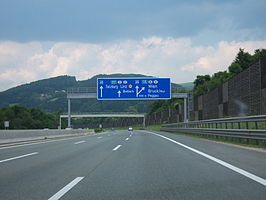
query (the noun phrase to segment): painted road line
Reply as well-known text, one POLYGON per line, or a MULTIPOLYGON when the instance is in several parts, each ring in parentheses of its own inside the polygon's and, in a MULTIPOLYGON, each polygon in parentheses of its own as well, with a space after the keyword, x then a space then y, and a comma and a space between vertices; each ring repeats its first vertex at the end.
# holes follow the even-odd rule
MULTIPOLYGON (((22 144, 14 144, 14 146, 8 146, 0 147, 0 150, 5 149, 7 149, 21 147, 34 145, 43 144, 54 142, 57 142, 70 140, 77 139, 77 137, 86 137, 95 136, 93 135, 89 135, 83 136, 83 135, 81 136, 77 136, 69 138, 60 139, 56 139, 48 141, 41 142, 37 142, 22 144)), ((28 142, 30 142, 29 140, 28 142)))
POLYGON ((100 136, 101 137, 96 137, 99 139, 104 138, 100 136))
POLYGON ((126 141, 130 139, 128 138, 125 139, 126 141))
POLYGON ((83 141, 79 141, 74 143, 75 145, 80 144, 85 142, 87 141, 81 140, 83 141))
POLYGON ((0 164, 1 163, 13 160, 22 158, 34 155, 38 154, 38 152, 33 152, 35 153, 31 153, 23 155, 10 158, 4 160, 0 160, 0 164))
POLYGON ((255 181, 265 186, 266 186, 266 180, 253 174, 246 171, 240 168, 234 166, 226 162, 216 158, 207 154, 190 147, 174 140, 164 136, 152 132, 148 132, 150 133, 157 136, 161 137, 165 139, 181 146, 198 154, 215 162, 242 175, 255 181))
POLYGON ((55 194, 47 200, 57 200, 59 199, 71 189, 83 179, 85 177, 78 177, 76 178, 71 182, 55 194))
POLYGON ((112 150, 114 151, 118 150, 122 145, 119 145, 117 146, 112 150))

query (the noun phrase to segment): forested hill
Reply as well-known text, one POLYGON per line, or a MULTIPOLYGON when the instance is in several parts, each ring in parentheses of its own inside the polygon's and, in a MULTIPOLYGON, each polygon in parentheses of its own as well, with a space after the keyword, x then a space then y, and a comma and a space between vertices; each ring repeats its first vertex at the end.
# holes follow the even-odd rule
MULTIPOLYGON (((101 74, 91 78, 87 80, 79 81, 78 82, 74 76, 60 76, 52 78, 37 81, 15 87, 2 92, 0 92, 0 107, 7 107, 11 105, 19 105, 30 108, 38 108, 42 110, 50 112, 67 111, 67 107, 66 92, 67 88, 74 87, 96 87, 96 79, 102 77, 106 78, 115 77, 148 77, 140 74, 115 74, 107 75, 101 74)), ((138 112, 140 113, 148 111, 148 106, 150 103, 150 101, 107 101, 101 102, 94 99, 84 99, 80 100, 73 100, 72 107, 73 112, 77 112, 81 113, 88 112, 138 112)), ((172 83, 172 88, 180 88, 181 86, 177 84, 172 83)))

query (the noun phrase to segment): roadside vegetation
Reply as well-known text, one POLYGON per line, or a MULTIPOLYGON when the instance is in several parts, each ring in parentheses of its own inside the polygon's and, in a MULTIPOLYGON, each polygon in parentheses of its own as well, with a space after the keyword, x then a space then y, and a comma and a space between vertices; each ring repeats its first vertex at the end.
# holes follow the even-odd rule
POLYGON ((169 108, 176 108, 178 105, 179 104, 183 102, 183 100, 179 99, 171 99, 167 100, 160 100, 154 101, 151 105, 150 103, 149 109, 149 113, 148 113, 149 115, 155 113, 163 111, 163 110, 167 110, 169 108))
MULTIPOLYGON (((192 92, 192 93, 194 97, 202 95, 207 93, 214 89, 219 85, 227 81, 232 77, 236 75, 246 69, 253 64, 254 64, 259 61, 259 59, 266 56, 266 49, 259 49, 255 50, 254 55, 252 55, 240 48, 239 51, 236 56, 232 63, 228 66, 228 70, 222 71, 217 72, 212 75, 207 74, 205 75, 198 75, 196 78, 193 83, 195 87, 191 87, 190 90, 185 90, 184 88, 176 89, 175 92, 192 92)), ((169 100, 159 100, 155 101, 149 105, 149 110, 148 114, 152 114, 155 113, 160 112, 169 108, 177 108, 178 104, 182 103, 182 100, 178 99, 171 99, 169 100)))
POLYGON ((247 147, 251 147, 258 148, 266 149, 266 141, 259 141, 259 142, 255 140, 251 139, 236 138, 221 136, 215 136, 200 134, 192 134, 177 132, 172 132, 170 133, 175 134, 187 136, 197 138, 210 140, 220 142, 226 143, 239 145, 247 147))
POLYGON ((234 76, 248 68, 250 66, 254 64, 259 61, 259 59, 266 56, 266 49, 256 49, 254 55, 249 54, 249 53, 244 51, 244 49, 240 49, 233 62, 228 66, 228 70, 224 71, 220 71, 211 75, 198 75, 194 82, 193 96, 199 96, 208 93, 219 85, 225 82, 234 76))
POLYGON ((0 109, 0 129, 4 129, 4 121, 9 121, 9 129, 45 129, 43 128, 55 129, 58 127, 59 117, 59 113, 46 113, 38 109, 33 108, 31 109, 16 105, 14 105, 9 107, 0 109))

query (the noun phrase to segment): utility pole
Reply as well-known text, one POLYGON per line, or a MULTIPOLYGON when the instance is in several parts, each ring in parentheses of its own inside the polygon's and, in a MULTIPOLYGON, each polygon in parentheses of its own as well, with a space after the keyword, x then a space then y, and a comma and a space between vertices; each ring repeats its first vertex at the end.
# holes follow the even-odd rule
POLYGON ((69 97, 68 100, 68 128, 71 128, 71 101, 69 97))

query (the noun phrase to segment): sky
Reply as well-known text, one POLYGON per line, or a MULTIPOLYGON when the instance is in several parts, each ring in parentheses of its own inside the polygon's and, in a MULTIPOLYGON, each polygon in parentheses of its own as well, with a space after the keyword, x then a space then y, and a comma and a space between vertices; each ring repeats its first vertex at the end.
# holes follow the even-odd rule
POLYGON ((226 70, 235 57, 240 48, 244 48, 248 52, 253 54, 255 49, 266 48, 266 0, 260 0, 165 0, 19 0, 0 0, 0 92, 18 85, 42 79, 63 75, 75 76, 79 80, 85 80, 97 74, 128 73, 137 73, 159 77, 170 77, 173 82, 177 83, 192 82, 199 74, 212 74, 218 71, 226 70))

